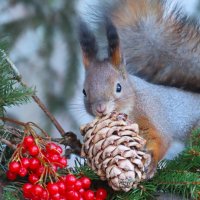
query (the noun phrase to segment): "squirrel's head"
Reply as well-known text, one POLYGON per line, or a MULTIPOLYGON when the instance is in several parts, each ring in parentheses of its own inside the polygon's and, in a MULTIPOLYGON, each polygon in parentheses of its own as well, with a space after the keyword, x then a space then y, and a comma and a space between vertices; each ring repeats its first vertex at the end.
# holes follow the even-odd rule
POLYGON ((85 107, 89 113, 95 116, 101 116, 109 113, 113 111, 123 112, 127 114, 133 109, 133 97, 132 86, 129 79, 125 68, 125 64, 120 48, 120 43, 116 28, 114 26, 111 22, 107 22, 106 26, 106 30, 108 43, 108 56, 106 59, 102 60, 97 59, 97 53, 98 49, 95 37, 83 21, 80 25, 80 42, 82 51, 83 63, 85 67, 85 79, 83 91, 85 107))

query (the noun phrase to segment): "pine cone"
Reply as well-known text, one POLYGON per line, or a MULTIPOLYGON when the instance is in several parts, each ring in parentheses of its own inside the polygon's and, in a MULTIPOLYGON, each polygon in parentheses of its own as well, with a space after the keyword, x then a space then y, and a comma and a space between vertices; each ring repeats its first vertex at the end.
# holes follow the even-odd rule
POLYGON ((109 185, 115 190, 121 190, 128 191, 132 188, 136 188, 139 182, 145 179, 145 171, 146 167, 150 164, 151 158, 149 154, 145 153, 144 146, 145 148, 146 141, 141 137, 139 135, 138 125, 132 123, 127 119, 127 115, 114 112, 101 118, 97 118, 93 121, 81 127, 81 132, 84 137, 84 143, 82 147, 81 155, 87 158, 87 164, 100 176, 101 180, 108 180, 109 185))

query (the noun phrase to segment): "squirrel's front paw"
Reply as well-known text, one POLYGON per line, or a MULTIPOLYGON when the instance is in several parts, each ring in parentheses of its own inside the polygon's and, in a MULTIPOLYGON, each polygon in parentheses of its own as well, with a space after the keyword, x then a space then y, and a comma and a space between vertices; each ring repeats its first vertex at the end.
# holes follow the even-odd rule
POLYGON ((155 174, 157 167, 158 162, 155 161, 153 157, 153 154, 151 154, 151 161, 149 165, 148 166, 147 165, 145 169, 146 175, 146 179, 151 179, 155 174))

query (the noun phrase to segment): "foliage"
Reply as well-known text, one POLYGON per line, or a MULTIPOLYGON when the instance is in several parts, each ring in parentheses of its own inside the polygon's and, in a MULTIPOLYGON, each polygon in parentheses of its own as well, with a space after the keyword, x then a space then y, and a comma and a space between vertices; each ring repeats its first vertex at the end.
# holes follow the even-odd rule
MULTIPOLYGON (((163 193, 168 192, 175 195, 179 195, 183 198, 190 199, 198 199, 200 196, 200 173, 199 169, 200 157, 200 129, 198 129, 193 131, 190 140, 186 149, 178 156, 173 160, 169 161, 165 160, 161 161, 156 176, 152 180, 146 181, 140 184, 137 189, 134 189, 128 192, 115 192, 110 189, 109 194, 109 200, 144 200, 155 199, 155 195, 159 192, 163 193)), ((87 165, 81 165, 77 166, 75 172, 79 174, 82 173, 89 177, 93 180, 97 180, 97 179, 93 171, 90 170, 87 165)), ((100 185, 105 186, 105 182, 101 181, 100 185)))
MULTIPOLYGON (((105 188, 108 192, 108 200, 145 200, 154 199, 158 192, 162 194, 167 192, 168 193, 176 195, 181 196, 182 199, 198 199, 200 195, 200 174, 199 170, 200 144, 200 129, 193 131, 193 132, 187 147, 178 157, 171 161, 167 161, 165 160, 160 163, 156 176, 151 180, 140 183, 138 187, 128 192, 117 192, 112 190, 108 185, 106 181, 101 181, 97 175, 84 163, 79 158, 75 162, 75 167, 67 170, 69 172, 74 174, 78 177, 83 175, 88 177, 92 180, 93 184, 93 189, 97 189, 99 187, 105 188)), ((20 194, 19 188, 22 183, 18 182, 7 183, 4 189, 4 199, 7 200, 11 194, 14 189, 15 191, 15 195, 17 194, 16 200, 20 194)), ((66 174, 66 170, 61 170, 59 173, 62 175, 64 173, 66 174)))
POLYGON ((32 89, 26 87, 19 83, 18 78, 19 78, 14 71, 11 65, 13 65, 9 62, 8 58, 3 50, 0 49, 0 116, 3 116, 5 109, 5 107, 22 104, 28 101, 31 95, 33 95, 33 93, 32 89))

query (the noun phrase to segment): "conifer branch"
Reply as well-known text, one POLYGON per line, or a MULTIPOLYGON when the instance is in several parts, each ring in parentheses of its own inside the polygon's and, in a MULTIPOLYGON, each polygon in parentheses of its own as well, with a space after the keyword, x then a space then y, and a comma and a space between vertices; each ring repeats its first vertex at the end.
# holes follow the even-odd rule
MULTIPOLYGON (((34 100, 37 104, 43 111, 46 115, 52 122, 61 135, 62 136, 64 136, 65 132, 61 125, 59 123, 56 119, 49 111, 47 108, 42 102, 37 95, 32 95, 33 100, 34 100)), ((22 77, 16 66, 14 64, 4 52, 2 51, 5 58, 7 62, 8 62, 14 73, 14 76, 18 82, 20 82, 23 86, 27 88, 27 85, 23 82, 22 77)))
MULTIPOLYGON (((78 140, 76 134, 75 134, 72 132, 67 132, 67 134, 60 124, 52 114, 47 108, 37 95, 34 94, 30 96, 32 97, 32 98, 46 115, 49 118, 56 128, 61 135, 63 139, 63 141, 62 141, 65 146, 69 146, 71 147, 70 154, 73 153, 80 154, 81 144, 80 140, 78 140)), ((19 82, 24 88, 28 88, 27 84, 22 80, 22 77, 20 73, 15 65, 4 52, 4 51, 1 50, 1 54, 2 53, 4 58, 9 65, 12 70, 13 78, 19 82)), ((25 126, 24 125, 23 122, 21 125, 25 126)), ((9 119, 7 119, 7 121, 9 121, 9 119)), ((6 120, 6 119, 5 117, 4 120, 6 120)), ((20 125, 20 123, 17 124, 20 125)))

